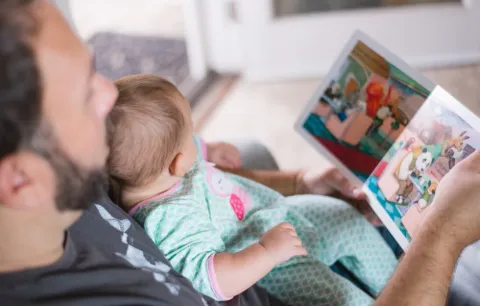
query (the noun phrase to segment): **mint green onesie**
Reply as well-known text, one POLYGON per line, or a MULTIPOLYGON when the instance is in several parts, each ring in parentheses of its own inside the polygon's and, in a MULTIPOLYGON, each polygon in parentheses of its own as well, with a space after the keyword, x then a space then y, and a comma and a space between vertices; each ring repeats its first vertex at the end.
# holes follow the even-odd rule
POLYGON ((197 290, 217 300, 227 300, 231 298, 222 294, 217 282, 213 262, 215 254, 225 252, 237 252, 257 242, 266 231, 282 222, 289 222, 294 225, 309 255, 304 257, 296 257, 276 267, 258 283, 269 292, 288 305, 371 305, 373 301, 371 297, 347 280, 331 271, 329 267, 338 260, 358 278, 368 289, 371 295, 376 296, 384 287, 397 264, 395 256, 374 228, 353 208, 345 202, 325 196, 302 195, 286 197, 267 187, 247 179, 222 172, 205 160, 206 152, 203 142, 196 137, 198 156, 195 164, 182 181, 169 190, 136 205, 130 212, 146 231, 176 270, 189 279, 197 290))

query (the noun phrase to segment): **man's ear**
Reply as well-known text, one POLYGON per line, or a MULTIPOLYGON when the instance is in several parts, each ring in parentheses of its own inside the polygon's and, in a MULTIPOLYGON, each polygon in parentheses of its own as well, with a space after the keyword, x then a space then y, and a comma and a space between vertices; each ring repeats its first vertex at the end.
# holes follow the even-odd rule
POLYGON ((171 163, 169 167, 169 173, 170 175, 178 177, 182 177, 187 173, 189 169, 188 160, 185 154, 184 154, 180 152, 175 157, 171 163))
POLYGON ((44 174, 42 178, 41 173, 48 169, 40 158, 30 153, 15 153, 0 160, 0 205, 14 209, 22 209, 34 207, 43 201, 47 195, 46 189, 48 178, 44 174))

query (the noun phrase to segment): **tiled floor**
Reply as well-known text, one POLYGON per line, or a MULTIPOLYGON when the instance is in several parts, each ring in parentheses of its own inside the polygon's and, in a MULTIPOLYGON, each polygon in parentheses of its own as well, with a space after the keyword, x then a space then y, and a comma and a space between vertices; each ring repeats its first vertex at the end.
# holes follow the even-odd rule
MULTIPOLYGON (((324 167, 329 164, 315 151, 294 131, 293 126, 297 118, 321 80, 304 80, 267 84, 252 84, 241 80, 212 114, 200 132, 208 140, 246 138, 256 138, 270 148, 283 168, 314 167, 324 167)), ((480 65, 428 71, 424 72, 428 77, 447 90, 477 114, 480 114, 480 65)))

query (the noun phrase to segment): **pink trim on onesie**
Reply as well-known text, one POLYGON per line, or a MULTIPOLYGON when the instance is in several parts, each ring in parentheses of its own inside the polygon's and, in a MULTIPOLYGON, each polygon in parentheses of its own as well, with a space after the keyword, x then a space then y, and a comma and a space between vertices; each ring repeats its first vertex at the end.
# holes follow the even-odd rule
POLYGON ((170 195, 177 190, 181 183, 181 181, 179 181, 169 189, 153 196, 136 204, 128 211, 128 215, 132 216, 141 208, 147 204, 154 200, 160 199, 170 195))
POLYGON ((215 254, 213 254, 208 257, 207 262, 207 266, 209 279, 213 290, 215 294, 220 300, 225 301, 232 299, 234 297, 226 297, 222 292, 219 285, 216 275, 214 267, 214 261, 213 261, 215 254))

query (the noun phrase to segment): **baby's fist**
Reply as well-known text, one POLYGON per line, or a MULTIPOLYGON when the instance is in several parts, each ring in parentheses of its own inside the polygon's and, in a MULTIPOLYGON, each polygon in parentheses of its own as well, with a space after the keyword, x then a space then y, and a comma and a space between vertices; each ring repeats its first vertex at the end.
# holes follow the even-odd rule
POLYGON ((259 244, 264 247, 268 254, 273 259, 275 266, 286 261, 293 257, 307 255, 307 251, 303 246, 301 241, 296 232, 295 228, 291 224, 284 222, 267 231, 260 239, 259 244))

